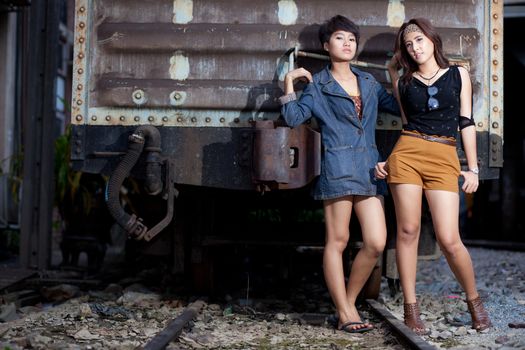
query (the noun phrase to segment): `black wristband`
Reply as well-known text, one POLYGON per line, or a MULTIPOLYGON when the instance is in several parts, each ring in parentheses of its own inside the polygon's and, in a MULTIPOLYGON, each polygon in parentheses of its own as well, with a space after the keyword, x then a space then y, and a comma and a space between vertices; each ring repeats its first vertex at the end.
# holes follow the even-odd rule
POLYGON ((472 117, 469 117, 459 116, 459 129, 461 130, 467 127, 471 126, 475 126, 475 123, 472 117))

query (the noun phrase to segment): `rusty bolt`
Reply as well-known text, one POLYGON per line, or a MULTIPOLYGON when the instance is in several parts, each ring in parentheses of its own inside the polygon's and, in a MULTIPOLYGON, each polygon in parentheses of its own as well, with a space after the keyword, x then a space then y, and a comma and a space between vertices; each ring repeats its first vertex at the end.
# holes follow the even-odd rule
POLYGON ((483 126, 483 122, 478 122, 477 126, 478 124, 478 127, 482 128, 483 126))
POLYGON ((111 120, 111 116, 109 115, 108 114, 105 118, 105 120, 109 122, 111 120))
POLYGON ((139 122, 140 121, 140 117, 139 116, 135 116, 134 119, 135 122, 139 122))
POLYGON ((496 129, 499 127, 499 123, 497 122, 493 122, 492 125, 493 128, 496 129))
POLYGON ((499 35, 499 30, 496 28, 493 29, 493 34, 497 35, 498 33, 499 35))
POLYGON ((179 116, 178 118, 177 116, 177 122, 181 123, 183 120, 183 118, 179 116))
POLYGON ((82 84, 78 84, 77 86, 77 90, 82 90, 83 89, 83 85, 82 84))
POLYGON ((132 98, 134 103, 138 105, 142 105, 142 104, 146 103, 147 100, 146 95, 143 90, 139 89, 138 89, 132 92, 132 98))
POLYGON ((79 26, 82 30, 85 26, 85 23, 84 22, 80 22, 79 25, 79 26))
POLYGON ((83 59, 84 57, 84 55, 81 51, 78 55, 79 60, 80 59, 83 59))
POLYGON ((168 122, 168 117, 166 116, 165 115, 162 119, 163 122, 168 122))
POLYGON ((206 123, 210 123, 211 122, 211 118, 207 117, 205 119, 206 123))
POLYGON ((498 65, 499 61, 498 63, 498 60, 494 59, 496 60, 493 60, 492 64, 493 62, 493 65, 498 65))
POLYGON ((126 117, 122 115, 122 116, 119 117, 120 121, 125 121, 126 119, 126 117))
POLYGON ((140 92, 135 92, 134 97, 136 99, 141 99, 142 97, 142 93, 140 92))
POLYGON ((85 6, 84 8, 83 6, 79 8, 79 12, 84 13, 85 11, 85 6))
POLYGON ((493 107, 493 112, 497 113, 499 110, 497 106, 493 107))
POLYGON ((84 37, 80 37, 78 41, 79 41, 79 43, 83 44, 85 40, 84 37))
POLYGON ((153 122, 155 120, 154 116, 149 116, 148 119, 149 122, 153 122))
POLYGON ((197 118, 193 117, 191 118, 191 122, 195 123, 196 121, 197 123, 197 118))
POLYGON ((496 21, 498 19, 498 15, 499 14, 495 13, 494 12, 493 17, 496 21))
POLYGON ((498 3, 498 0, 493 0, 493 3, 496 4, 498 3))
POLYGON ((498 76, 497 75, 493 75, 492 77, 493 81, 498 81, 498 76))
POLYGON ((83 69, 81 68, 80 67, 77 71, 78 74, 83 74, 83 69))
POLYGON ((183 97, 182 96, 181 94, 177 92, 177 93, 174 94, 174 98, 175 100, 179 100, 183 97))
POLYGON ((82 115, 76 115, 75 119, 78 121, 82 121, 82 115))
POLYGON ((498 95, 498 92, 497 91, 493 91, 492 95, 495 97, 499 96, 498 95))
POLYGON ((96 121, 97 120, 97 116, 96 115, 92 115, 91 118, 92 121, 96 121))
POLYGON ((498 50, 499 46, 496 44, 494 44, 493 47, 494 50, 498 50))
POLYGON ((76 101, 77 105, 80 105, 78 106, 82 105, 83 101, 82 103, 82 99, 81 101, 80 99, 76 101))
POLYGON ((220 118, 220 123, 224 123, 225 122, 225 118, 223 117, 220 118))

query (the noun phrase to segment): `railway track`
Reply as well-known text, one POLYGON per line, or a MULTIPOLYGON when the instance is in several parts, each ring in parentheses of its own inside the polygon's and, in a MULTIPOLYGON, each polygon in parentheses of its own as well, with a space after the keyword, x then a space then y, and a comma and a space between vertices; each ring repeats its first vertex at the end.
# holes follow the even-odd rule
MULTIPOLYGON (((199 300, 192 303, 185 308, 179 316, 169 322, 165 328, 150 340, 147 344, 142 347, 143 350, 160 350, 165 349, 170 342, 177 340, 186 326, 199 315, 205 304, 203 301, 199 300)), ((384 305, 372 299, 367 299, 366 302, 381 319, 393 330, 393 334, 404 344, 408 347, 415 350, 437 350, 437 348, 416 334, 401 321, 394 316, 384 305)))

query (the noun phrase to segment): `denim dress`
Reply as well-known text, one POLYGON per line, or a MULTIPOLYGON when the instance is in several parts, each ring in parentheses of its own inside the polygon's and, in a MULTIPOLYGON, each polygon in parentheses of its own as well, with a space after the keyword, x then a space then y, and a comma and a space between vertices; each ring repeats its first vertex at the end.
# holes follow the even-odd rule
POLYGON ((374 167, 380 159, 375 140, 375 131, 378 109, 396 115, 400 114, 396 99, 383 88, 372 75, 351 66, 353 73, 357 76, 362 102, 362 120, 358 118, 354 103, 345 91, 332 76, 329 65, 313 76, 313 81, 306 86, 299 99, 295 99, 289 95, 284 96, 286 101, 281 108, 281 112, 287 124, 291 127, 295 127, 312 117, 316 118, 321 131, 322 145, 321 168, 320 175, 313 189, 313 195, 315 199, 320 200, 332 199, 348 195, 362 195, 367 196, 384 195, 386 191, 386 185, 384 180, 376 180, 374 176, 374 167))

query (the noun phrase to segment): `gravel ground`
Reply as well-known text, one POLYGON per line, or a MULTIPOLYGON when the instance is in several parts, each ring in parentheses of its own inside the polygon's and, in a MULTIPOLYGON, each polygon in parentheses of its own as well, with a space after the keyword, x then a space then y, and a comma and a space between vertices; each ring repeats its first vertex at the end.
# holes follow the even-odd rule
MULTIPOLYGON (((166 326, 169 321, 181 313, 189 300, 158 294, 140 284, 121 283, 108 286, 104 291, 81 292, 70 286, 57 287, 69 300, 53 305, 41 305, 14 310, 14 304, 2 306, 1 315, 11 315, 13 320, 0 324, 0 349, 135 349, 143 345, 166 326)), ((270 296, 260 299, 245 300, 228 297, 219 303, 208 303, 197 318, 168 349, 399 349, 405 348, 368 308, 361 307, 363 317, 376 324, 376 329, 366 334, 350 334, 336 331, 325 322, 333 310, 324 284, 306 282, 292 292, 293 298, 285 299, 270 296)), ((525 253, 474 249, 469 249, 473 257, 479 288, 494 324, 490 330, 479 334, 470 329, 470 317, 466 311, 464 298, 443 257, 433 261, 419 261, 417 288, 423 316, 432 333, 424 338, 439 348, 466 349, 525 349, 525 328, 510 328, 509 324, 523 325, 525 321, 525 253)), ((380 299, 397 317, 402 318, 402 302, 399 294, 391 298, 387 283, 383 283, 380 299)))

